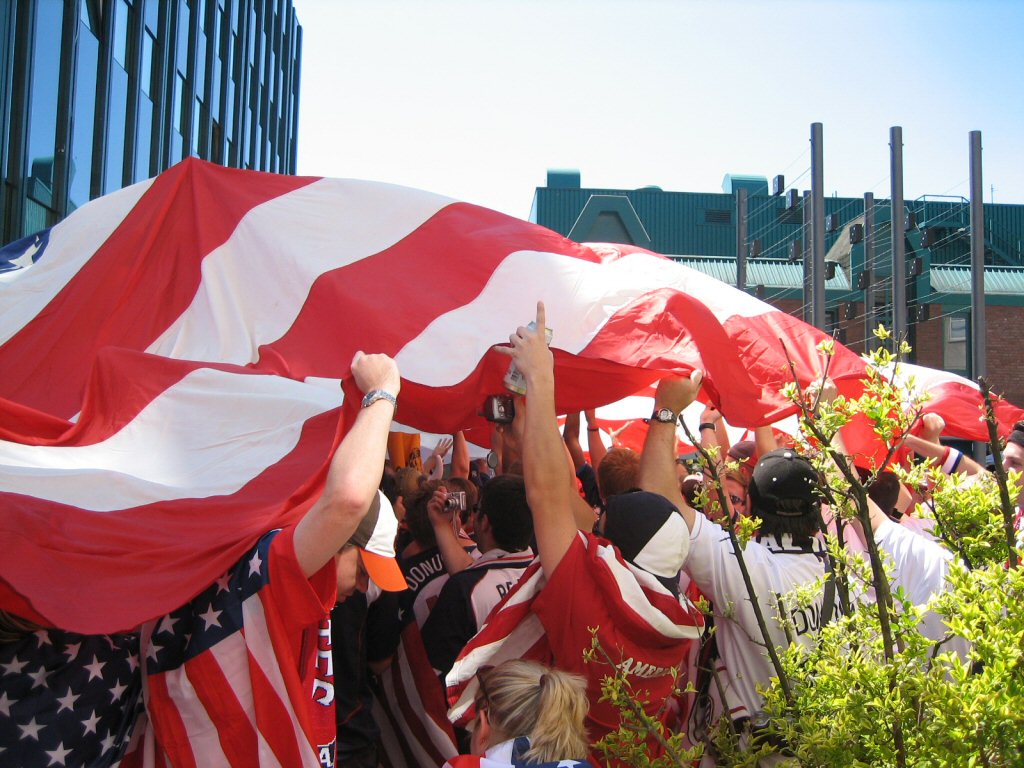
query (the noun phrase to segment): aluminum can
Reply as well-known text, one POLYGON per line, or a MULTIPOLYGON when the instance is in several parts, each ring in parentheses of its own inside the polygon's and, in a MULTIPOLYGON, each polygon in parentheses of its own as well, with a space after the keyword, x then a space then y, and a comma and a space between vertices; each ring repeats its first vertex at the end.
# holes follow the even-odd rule
MULTIPOLYGON (((514 362, 511 362, 503 380, 504 386, 510 391, 519 395, 525 395, 527 391, 527 385, 525 377, 517 367, 514 362)), ((552 329, 545 327, 545 334, 546 343, 550 346, 553 335, 552 329)), ((527 327, 532 331, 536 330, 536 324, 532 320, 527 327)))

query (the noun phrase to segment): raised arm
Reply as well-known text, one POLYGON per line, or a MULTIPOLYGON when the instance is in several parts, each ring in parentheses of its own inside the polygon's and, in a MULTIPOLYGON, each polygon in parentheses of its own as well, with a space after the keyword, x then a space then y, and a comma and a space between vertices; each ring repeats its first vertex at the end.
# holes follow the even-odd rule
POLYGON ((567 414, 565 423, 563 429, 563 440, 573 463, 574 471, 578 471, 585 464, 585 457, 579 439, 580 417, 579 411, 567 414))
POLYGON ((676 417, 670 421, 661 421, 651 418, 640 461, 640 487, 644 490, 657 493, 668 499, 679 508, 689 528, 693 528, 696 513, 686 502, 682 495, 675 467, 676 449, 676 426, 679 414, 696 399, 700 389, 703 373, 695 369, 688 378, 674 376, 666 377, 659 382, 655 396, 655 414, 661 409, 668 409, 676 417))
POLYGON ((454 440, 450 437, 442 437, 439 440, 428 459, 424 463, 424 470, 427 475, 429 480, 438 480, 442 478, 444 473, 444 458, 452 447, 454 440))
POLYGON ((470 458, 468 444, 465 438, 464 433, 460 430, 453 435, 452 459, 451 463, 450 472, 450 477, 460 477, 469 479, 470 471, 470 458))
POLYGON ((538 302, 534 331, 522 325, 510 336, 511 348, 498 348, 510 356, 526 379, 527 397, 523 425, 522 457, 528 502, 534 519, 534 530, 542 566, 549 573, 553 573, 578 533, 571 508, 569 467, 565 457, 565 449, 558 429, 554 398, 554 379, 553 356, 546 343, 544 333, 546 318, 543 302, 538 302))
POLYGON ((772 427, 768 424, 754 429, 755 444, 756 456, 760 457, 773 450, 779 448, 778 442, 775 437, 772 427))
POLYGON ((599 428, 596 423, 596 417, 594 408, 584 412, 586 420, 586 429, 591 466, 596 470, 602 460, 607 453, 607 449, 601 437, 599 428))
POLYGON ((969 477, 985 471, 983 467, 970 457, 951 447, 943 446, 940 442, 940 437, 945 427, 944 419, 937 413, 929 413, 922 416, 923 429, 920 436, 910 435, 905 436, 905 444, 919 456, 934 460, 935 465, 947 474, 959 473, 969 477))
POLYGON ((297 559, 305 574, 310 577, 319 571, 348 541, 367 512, 376 493, 386 454, 388 435, 394 413, 393 401, 400 391, 400 376, 396 362, 386 355, 357 352, 352 360, 351 371, 359 390, 367 394, 378 392, 388 394, 391 399, 381 397, 360 410, 347 434, 343 438, 332 459, 322 495, 297 524, 294 539, 297 559))
POLYGON ((721 412, 714 405, 708 404, 702 412, 699 425, 699 435, 702 447, 706 449, 717 448, 718 465, 724 465, 726 455, 730 447, 730 443, 721 412))
POLYGON ((427 513, 432 526, 436 542, 446 569, 449 574, 454 574, 463 570, 473 562, 473 557, 463 547, 456 532, 456 511, 446 509, 446 503, 448 496, 448 490, 443 486, 436 490, 427 504, 427 513))

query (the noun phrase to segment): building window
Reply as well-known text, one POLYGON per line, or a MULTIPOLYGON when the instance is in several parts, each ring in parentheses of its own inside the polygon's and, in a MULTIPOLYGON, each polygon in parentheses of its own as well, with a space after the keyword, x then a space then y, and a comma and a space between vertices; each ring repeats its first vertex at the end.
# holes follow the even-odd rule
POLYGON ((112 66, 110 83, 108 119, 106 137, 107 149, 103 193, 109 193, 122 187, 125 182, 124 173, 126 153, 126 123, 129 85, 127 73, 120 66, 112 66))
POLYGON ((189 28, 191 12, 188 2, 182 2, 179 6, 178 26, 176 32, 176 56, 175 60, 178 71, 187 71, 189 32, 189 28))
POLYGON ((185 95, 185 76, 179 71, 177 74, 175 82, 173 106, 173 127, 180 133, 188 135, 187 126, 183 125, 183 102, 185 95))
POLYGON ((49 207, 53 205, 54 163, 57 117, 57 100, 55 96, 59 91, 59 75, 63 11, 61 3, 52 2, 38 4, 35 25, 35 44, 33 53, 30 116, 25 172, 28 195, 42 205, 49 207))
POLYGON ((97 74, 99 42, 84 23, 80 25, 77 55, 77 75, 75 86, 73 109, 74 113, 68 200, 68 210, 72 211, 84 204, 91 198, 91 185, 93 162, 97 74))
POLYGON ((151 156, 153 130, 152 132, 154 110, 153 103, 148 97, 142 96, 139 101, 138 108, 138 118, 139 130, 136 137, 135 160, 135 181, 141 181, 153 175, 151 156))
POLYGON ((146 28, 154 37, 158 34, 159 24, 159 0, 147 0, 143 3, 144 9, 144 24, 146 28))
POLYGON ((153 36, 147 29, 142 36, 142 49, 140 79, 140 88, 142 93, 147 96, 152 97, 153 93, 153 67, 155 47, 155 41, 153 36))
POLYGON ((120 0, 114 6, 113 57, 123 68, 127 69, 128 32, 129 22, 129 7, 126 0, 120 0))
POLYGON ((943 363, 944 368, 950 371, 968 371, 968 321, 965 315, 945 317, 944 328, 943 363))
POLYGON ((201 101, 197 98, 194 103, 193 107, 192 124, 192 147, 191 145, 192 154, 198 156, 200 151, 200 137, 203 106, 201 101))

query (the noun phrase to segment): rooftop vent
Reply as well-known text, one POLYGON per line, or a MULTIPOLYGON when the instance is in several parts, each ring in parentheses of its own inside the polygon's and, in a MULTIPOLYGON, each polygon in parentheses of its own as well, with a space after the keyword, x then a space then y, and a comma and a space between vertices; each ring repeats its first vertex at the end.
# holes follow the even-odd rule
POLYGON ((555 189, 581 189, 581 175, 579 170, 573 169, 549 169, 547 172, 547 187, 555 189))

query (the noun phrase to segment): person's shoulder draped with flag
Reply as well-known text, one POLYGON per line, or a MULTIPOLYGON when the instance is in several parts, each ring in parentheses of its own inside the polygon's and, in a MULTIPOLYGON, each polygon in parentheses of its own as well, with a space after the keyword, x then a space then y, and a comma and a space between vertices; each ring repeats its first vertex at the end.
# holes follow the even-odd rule
MULTIPOLYGON (((574 516, 572 480, 556 421, 552 356, 543 335, 521 326, 511 337, 510 354, 527 379, 528 400, 521 418, 524 472, 541 565, 546 579, 531 607, 542 624, 556 666, 586 675, 591 708, 587 723, 592 744, 619 726, 619 714, 613 707, 599 701, 601 679, 611 672, 603 663, 584 664, 583 655, 591 646, 593 626, 603 649, 643 699, 650 714, 660 713, 677 683, 674 669, 682 667, 703 622, 699 613, 678 591, 678 574, 687 553, 688 530, 677 509, 663 497, 653 493, 624 494, 609 506, 605 533, 617 548, 598 536, 577 530, 578 521, 593 517, 588 508, 574 516)), ((544 305, 538 305, 537 328, 544 328, 544 305)))

